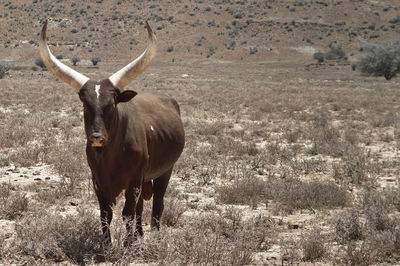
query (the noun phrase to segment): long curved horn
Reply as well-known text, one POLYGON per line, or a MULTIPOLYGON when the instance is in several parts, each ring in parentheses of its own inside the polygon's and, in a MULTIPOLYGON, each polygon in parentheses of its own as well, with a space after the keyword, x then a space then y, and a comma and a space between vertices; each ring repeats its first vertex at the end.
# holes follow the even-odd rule
POLYGON ((46 37, 47 21, 46 19, 42 28, 41 33, 41 37, 39 43, 40 54, 45 65, 52 73, 75 89, 78 92, 81 88, 89 79, 89 78, 67 66, 54 57, 49 48, 47 44, 46 37))
POLYGON ((147 48, 140 56, 130 63, 109 77, 109 79, 113 85, 115 87, 121 90, 127 85, 135 78, 143 72, 151 63, 156 53, 156 37, 146 20, 146 26, 148 33, 149 38, 149 42, 147 48))

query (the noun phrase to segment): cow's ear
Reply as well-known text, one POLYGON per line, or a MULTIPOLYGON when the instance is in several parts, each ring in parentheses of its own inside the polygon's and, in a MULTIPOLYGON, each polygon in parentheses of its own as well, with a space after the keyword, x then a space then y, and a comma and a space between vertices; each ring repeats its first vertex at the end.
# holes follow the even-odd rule
POLYGON ((120 93, 118 93, 117 100, 117 102, 127 102, 131 100, 131 99, 137 95, 137 92, 130 90, 126 90, 120 93))

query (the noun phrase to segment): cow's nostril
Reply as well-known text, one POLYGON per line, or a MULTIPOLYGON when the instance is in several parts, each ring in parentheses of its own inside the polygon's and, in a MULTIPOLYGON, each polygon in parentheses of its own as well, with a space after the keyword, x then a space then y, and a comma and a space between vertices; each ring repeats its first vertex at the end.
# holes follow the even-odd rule
POLYGON ((96 140, 100 139, 101 137, 102 139, 102 134, 98 132, 94 132, 93 134, 92 132, 91 139, 96 140))
POLYGON ((106 137, 102 134, 98 132, 94 132, 90 135, 89 139, 89 143, 90 141, 92 147, 101 147, 105 144, 106 140, 106 137))

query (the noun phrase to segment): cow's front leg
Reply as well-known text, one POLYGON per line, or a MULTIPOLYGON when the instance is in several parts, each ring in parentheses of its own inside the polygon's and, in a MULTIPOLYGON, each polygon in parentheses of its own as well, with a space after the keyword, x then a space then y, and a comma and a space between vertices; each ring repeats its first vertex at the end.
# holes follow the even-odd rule
POLYGON ((126 197, 125 205, 122 212, 124 221, 126 226, 127 234, 124 245, 126 246, 130 246, 134 240, 133 227, 135 216, 136 209, 140 193, 140 186, 137 186, 131 185, 129 189, 125 192, 125 199, 126 197))
POLYGON ((105 244, 110 245, 111 245, 111 239, 110 226, 112 219, 113 215, 111 207, 105 200, 100 197, 99 196, 100 214, 101 220, 101 224, 103 235, 105 242, 105 244))
POLYGON ((141 195, 138 199, 138 201, 136 207, 136 229, 134 235, 134 239, 136 239, 138 235, 139 236, 143 236, 142 220, 143 206, 143 198, 141 195))

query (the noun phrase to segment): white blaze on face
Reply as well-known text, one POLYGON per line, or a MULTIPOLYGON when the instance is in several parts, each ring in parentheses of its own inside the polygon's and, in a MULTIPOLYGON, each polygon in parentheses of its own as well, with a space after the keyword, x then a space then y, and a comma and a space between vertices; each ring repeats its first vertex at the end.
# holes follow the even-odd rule
POLYGON ((98 99, 100 95, 100 85, 95 85, 95 90, 97 97, 98 99))

